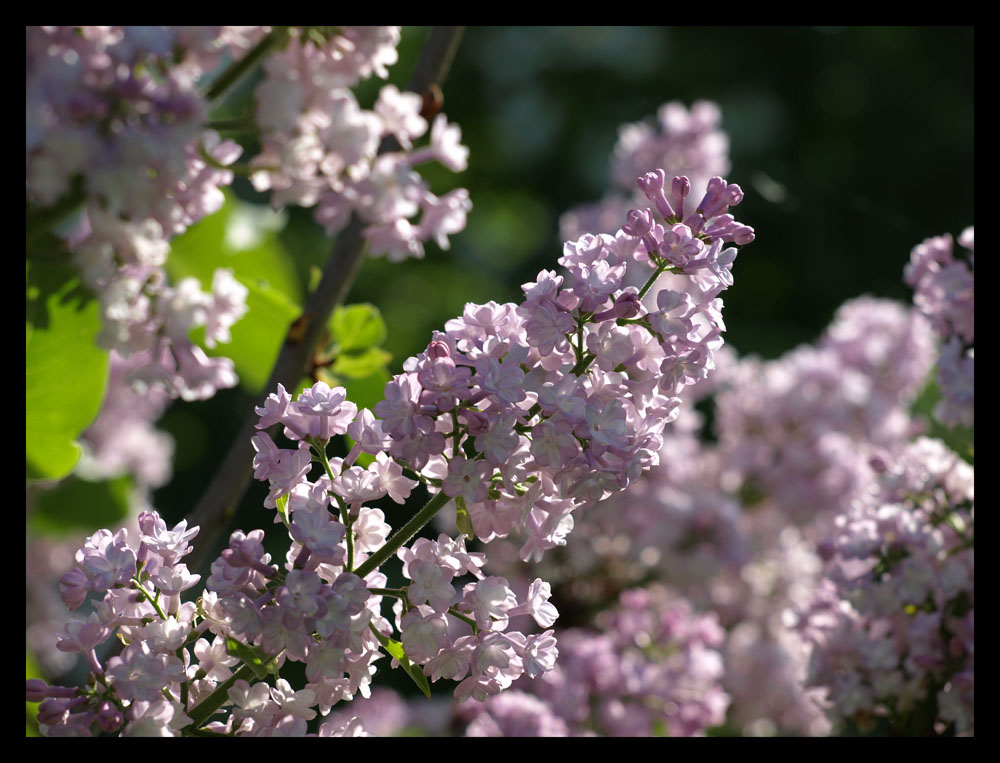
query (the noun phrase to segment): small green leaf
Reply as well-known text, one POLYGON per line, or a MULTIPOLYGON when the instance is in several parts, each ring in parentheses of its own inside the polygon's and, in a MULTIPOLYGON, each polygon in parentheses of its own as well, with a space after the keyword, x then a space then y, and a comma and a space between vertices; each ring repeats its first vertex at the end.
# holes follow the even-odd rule
POLYGON ((381 370, 385 369, 387 364, 392 358, 391 354, 378 347, 370 347, 364 350, 342 350, 338 355, 332 369, 335 375, 350 379, 362 379, 368 377, 381 370))
POLYGON ((227 653, 239 659, 250 668, 258 679, 264 679, 270 674, 277 675, 277 664, 275 659, 267 656, 257 647, 248 646, 231 637, 227 637, 226 642, 227 653))
POLYGON ((432 698, 429 684, 419 665, 414 664, 407 660, 406 663, 401 663, 409 676, 428 699, 432 698))
POLYGON ((388 654, 393 657, 421 690, 427 698, 432 698, 429 684, 419 665, 412 663, 408 658, 401 642, 388 638, 372 627, 372 631, 388 654))
POLYGON ((287 527, 289 524, 289 519, 287 509, 288 502, 290 496, 288 494, 280 496, 276 500, 276 508, 278 513, 282 518, 283 522, 287 527))
POLYGON ((360 351, 382 344, 388 335, 387 326, 380 312, 374 305, 363 303, 338 307, 333 314, 329 327, 331 335, 342 351, 360 351))
POLYGON ((402 664, 409 662, 402 645, 401 642, 387 638, 385 643, 383 645, 389 654, 402 664))

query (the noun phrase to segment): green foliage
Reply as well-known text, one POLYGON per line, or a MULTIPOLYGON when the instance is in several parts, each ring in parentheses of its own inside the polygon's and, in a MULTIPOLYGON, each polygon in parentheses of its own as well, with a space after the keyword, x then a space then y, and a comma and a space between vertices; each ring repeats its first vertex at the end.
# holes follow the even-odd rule
POLYGON ((361 351, 383 343, 387 336, 387 328, 385 322, 377 308, 373 305, 366 303, 337 307, 330 324, 331 334, 341 351, 361 351))
POLYGON ((475 537, 471 516, 467 508, 463 497, 460 495, 455 497, 456 509, 456 523, 459 530, 465 535, 468 540, 473 541, 475 537))
MULTIPOLYGON (((37 720, 38 707, 40 703, 26 701, 26 737, 41 737, 37 720)), ((26 649, 25 657, 26 679, 47 679, 34 657, 29 649, 26 649)))
POLYGON ((365 303, 337 307, 327 327, 332 341, 324 354, 330 359, 330 364, 322 369, 321 378, 332 386, 344 386, 350 399, 361 408, 371 408, 383 398, 385 384, 391 379, 387 366, 393 356, 381 347, 388 335, 386 323, 379 310, 373 305, 365 303))
POLYGON ((130 492, 132 487, 132 479, 128 474, 115 479, 93 482, 72 475, 52 489, 39 492, 33 504, 33 510, 29 518, 32 531, 53 534, 63 534, 76 530, 92 532, 95 527, 115 527, 124 520, 128 513, 130 492))
POLYGON ((102 403, 108 378, 108 353, 97 346, 96 339, 100 329, 99 305, 82 285, 69 263, 50 263, 34 261, 27 263, 26 305, 26 476, 30 479, 58 479, 68 475, 79 459, 80 451, 75 439, 95 420, 102 403))
POLYGON ((229 636, 226 640, 227 653, 241 660, 254 674, 257 678, 262 680, 271 675, 277 676, 278 672, 276 659, 265 655, 259 647, 248 646, 229 636))

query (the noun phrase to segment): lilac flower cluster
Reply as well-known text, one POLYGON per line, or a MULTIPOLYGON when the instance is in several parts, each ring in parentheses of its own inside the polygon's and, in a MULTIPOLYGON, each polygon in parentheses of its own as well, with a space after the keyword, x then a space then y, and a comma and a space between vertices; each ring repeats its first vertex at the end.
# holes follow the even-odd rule
POLYGON ((949 234, 928 239, 913 249, 904 273, 905 281, 914 288, 914 305, 929 318, 942 343, 937 373, 937 382, 943 397, 935 411, 935 418, 950 426, 959 425, 972 428, 974 413, 974 227, 968 227, 959 238, 959 244, 970 252, 966 259, 958 259, 953 253, 953 241, 949 234))
MULTIPOLYGON (((77 567, 60 580, 61 597, 70 609, 78 609, 92 592, 104 597, 86 621, 70 621, 58 649, 84 654, 93 673, 85 688, 50 686, 39 680, 27 681, 27 699, 41 702, 38 718, 44 733, 51 736, 88 736, 98 732, 137 736, 176 736, 203 723, 222 703, 233 706, 226 724, 211 721, 205 728, 216 733, 303 735, 317 703, 323 709, 370 681, 369 654, 360 647, 372 614, 365 606, 369 592, 345 578, 318 605, 309 595, 317 593, 315 581, 301 570, 290 570, 281 584, 259 595, 257 604, 273 603, 253 622, 253 603, 243 599, 251 583, 274 576, 277 571, 258 547, 262 530, 245 536, 238 531, 214 568, 205 593, 195 602, 181 603, 181 594, 197 585, 201 576, 191 574, 180 560, 192 550, 189 544, 198 531, 182 522, 170 530, 154 511, 140 514, 138 548, 128 544, 128 530, 96 532, 76 554, 77 567), (314 649, 308 671, 347 671, 351 677, 343 682, 296 691, 282 678, 271 685, 246 681, 255 674, 245 667, 234 670, 247 655, 234 649, 231 637, 255 628, 268 646, 282 637, 305 612, 325 618, 312 626, 328 640, 314 649), (102 665, 95 650, 117 632, 127 647, 102 665), (244 563, 241 594, 231 590, 239 584, 239 574, 224 576, 244 563), (229 596, 219 596, 217 589, 229 591, 229 596)), ((321 727, 320 736, 359 735, 362 731, 356 721, 321 727)), ((275 671, 295 649, 289 644, 289 654, 276 647, 275 671)))
POLYGON ((109 374, 105 403, 95 421, 82 435, 83 452, 75 473, 87 479, 97 480, 117 477, 127 473, 135 475, 136 488, 144 495, 169 481, 172 472, 173 438, 152 425, 170 402, 169 392, 161 387, 152 387, 139 394, 129 380, 130 374, 140 366, 141 358, 135 357, 127 360, 111 350, 109 374))
POLYGON ((170 530, 153 511, 140 515, 138 547, 129 546, 128 530, 95 532, 75 554, 77 566, 60 580, 60 595, 71 610, 78 609, 92 592, 102 597, 86 621, 70 620, 58 645, 61 651, 85 655, 93 678, 84 689, 46 685, 38 680, 27 681, 28 700, 41 702, 38 719, 45 733, 52 736, 89 736, 100 731, 140 735, 170 735, 191 721, 185 714, 179 687, 198 672, 190 664, 190 647, 206 665, 202 688, 229 677, 227 668, 238 661, 225 655, 225 646, 218 640, 211 644, 195 629, 196 606, 192 603, 181 604, 181 594, 199 581, 180 560, 191 550, 189 543, 197 532, 182 522, 170 530), (95 649, 117 633, 127 645, 123 652, 101 664, 95 649))
POLYGON ((731 375, 729 386, 716 397, 716 413, 724 461, 742 482, 744 493, 762 495, 778 502, 793 522, 803 525, 845 509, 854 498, 866 492, 874 477, 868 458, 878 449, 894 449, 915 433, 916 427, 907 410, 932 369, 936 353, 932 328, 920 314, 891 301, 862 297, 844 304, 817 346, 803 346, 774 361, 743 360, 731 375))
POLYGON ((560 657, 556 667, 531 685, 532 694, 511 691, 465 710, 471 718, 466 734, 472 736, 701 736, 707 728, 723 722, 729 699, 719 683, 723 672, 721 649, 725 634, 714 615, 694 613, 686 602, 674 598, 661 587, 623 591, 616 608, 602 612, 597 624, 600 632, 577 629, 559 632, 560 657))
MULTIPOLYGON (((85 480, 113 479, 129 473, 133 476, 132 488, 128 496, 131 517, 127 525, 132 526, 140 511, 149 508, 152 490, 166 483, 171 478, 174 443, 172 436, 152 425, 170 401, 169 393, 161 387, 150 388, 140 395, 128 378, 142 358, 125 359, 111 350, 109 374, 104 405, 96 420, 81 435, 82 454, 75 470, 76 475, 85 480)), ((57 641, 70 615, 56 593, 56 582, 72 563, 74 552, 83 541, 83 535, 69 537, 31 537, 26 544, 26 626, 32 651, 50 675, 66 672, 76 661, 74 655, 57 650, 57 641)))
POLYGON ((701 612, 711 613, 728 632, 721 650, 725 672, 720 681, 730 700, 725 722, 745 735, 795 734, 822 735, 831 728, 819 705, 822 690, 804 687, 810 646, 787 623, 787 611, 808 605, 823 566, 809 538, 791 525, 776 504, 756 505, 751 512, 739 504, 739 476, 728 467, 719 448, 697 440, 702 416, 690 406, 693 401, 714 391, 712 382, 724 384, 737 362, 734 355, 706 382, 685 390, 681 415, 664 430, 660 465, 620 494, 602 502, 582 514, 574 530, 576 541, 528 568, 519 562, 514 546, 496 548, 490 559, 490 572, 509 575, 516 588, 536 574, 551 582, 560 599, 590 610, 603 608, 618 587, 647 585, 650 579, 668 584, 673 596, 701 612))
POLYGON ((83 214, 67 241, 83 281, 99 298, 103 327, 97 342, 126 358, 141 357, 134 375, 142 384, 165 387, 173 397, 195 400, 212 396, 217 389, 237 384, 231 360, 209 357, 186 337, 189 329, 205 325, 207 346, 229 341, 229 329, 245 312, 246 289, 227 270, 216 270, 210 293, 204 293, 195 278, 170 286, 163 268, 169 251, 169 239, 223 205, 221 187, 232 183, 233 173, 225 168, 240 156, 240 146, 205 129, 206 105, 195 83, 227 54, 237 56, 265 33, 263 28, 193 27, 27 27, 26 179, 27 199, 42 210, 73 200, 83 203, 83 214))
POLYGON ((974 733, 974 470, 938 440, 919 438, 893 458, 879 459, 875 466, 882 474, 879 491, 838 517, 836 531, 822 547, 828 562, 826 577, 810 606, 800 613, 799 627, 814 646, 808 682, 827 688, 830 715, 840 730, 850 725, 865 731, 884 726, 896 733, 921 733, 923 725, 942 732, 949 726, 960 736, 974 733))
POLYGON ((696 101, 689 110, 681 102, 671 101, 660 106, 654 120, 622 125, 619 129, 619 139, 614 149, 611 164, 612 184, 615 190, 596 203, 578 207, 563 215, 560 221, 561 235, 564 240, 576 240, 584 231, 614 233, 622 216, 630 209, 642 203, 641 196, 636 195, 633 180, 651 167, 664 167, 670 175, 688 176, 696 193, 701 192, 711 177, 728 173, 731 167, 728 158, 729 138, 719 127, 721 112, 716 104, 708 101, 696 101))
MULTIPOLYGON (((658 431, 677 412, 677 393, 711 369, 711 352, 721 344, 718 294, 732 281, 729 270, 736 249, 722 250, 723 236, 751 240, 752 231, 720 213, 741 197, 739 189, 716 178, 698 211, 667 228, 652 222, 651 212, 633 211, 618 236, 588 236, 567 244, 560 262, 570 271, 567 277, 546 271, 524 289, 527 299, 520 305, 468 305, 462 318, 450 321, 422 354, 407 361, 372 414, 345 399, 344 390, 318 383, 293 400, 282 387, 259 408, 261 430, 279 423, 298 449, 279 449, 264 431, 254 437, 256 478, 270 482, 266 506, 275 507, 287 496, 293 538, 309 550, 304 566, 345 563, 333 543, 369 527, 379 542, 388 532, 381 515, 363 504, 388 495, 401 504, 418 483, 402 474, 404 469, 429 486, 439 507, 451 499, 482 540, 523 534, 522 558, 541 558, 544 551, 566 542, 574 510, 627 486, 659 452, 658 431), (657 295, 659 311, 647 312, 640 301, 659 275, 666 270, 691 275, 695 295, 666 290, 657 295), (297 497, 309 500, 310 532, 334 538, 320 555, 296 535, 297 497), (345 433, 356 443, 345 459, 327 459, 324 446, 331 437, 345 433), (637 268, 649 278, 642 290, 621 286, 627 270, 637 268), (310 446, 328 470, 316 483, 309 482, 310 446), (330 495, 340 507, 341 524, 321 521, 330 495), (353 464, 362 451, 376 457, 367 470, 353 464), (681 262, 674 251, 682 245, 691 252, 681 262)), ((528 637, 513 631, 500 636, 512 614, 531 614, 543 628, 555 621, 546 584, 537 579, 520 605, 505 579, 482 576, 483 555, 465 553, 463 541, 442 536, 437 542, 421 539, 397 552, 410 583, 397 608, 397 625, 406 654, 432 678, 462 680, 455 695, 482 699, 505 688, 524 671, 533 676, 551 667, 555 654, 550 632, 528 637), (450 635, 448 613, 472 627, 472 634, 450 635), (453 580, 467 573, 478 579, 457 590, 453 580)), ((363 560, 375 547, 351 540, 344 574, 367 569, 363 560)), ((639 179, 653 202, 667 208, 662 171, 639 179)), ((681 217, 688 181, 680 177, 673 182, 674 203, 681 214, 663 213, 667 219, 681 217)))
MULTIPOLYGON (((572 525, 572 512, 626 486, 656 460, 663 426, 677 414, 680 391, 708 374, 723 331, 718 294, 730 284, 735 248, 722 249, 724 241, 750 242, 754 233, 724 212, 743 197, 738 187, 716 178, 696 211, 685 214, 688 179, 676 177, 667 196, 662 170, 638 181, 670 227, 654 222, 651 210, 633 210, 617 236, 586 236, 564 247, 565 277, 545 270, 525 288, 525 303, 470 305, 386 386, 386 399, 371 413, 346 400, 345 391, 319 382, 293 399, 281 386, 257 410, 261 431, 279 423, 297 448, 280 449, 264 430, 253 438, 255 476, 271 485, 265 505, 276 509, 292 540, 282 571, 262 548, 263 531, 235 532, 213 567, 199 604, 180 604, 180 593, 198 582, 179 562, 194 531, 167 530, 155 514, 146 515, 138 553, 127 546, 125 531, 96 533, 78 554, 79 567, 61 580, 64 601, 76 609, 91 591, 107 595, 90 622, 71 627, 96 676, 147 671, 171 699, 107 679, 99 696, 52 697, 82 710, 46 714, 44 723, 64 733, 87 733, 95 722, 94 703, 108 693, 117 696, 115 723, 164 734, 201 726, 223 702, 234 703, 227 720, 207 723, 206 731, 259 735, 303 734, 310 719, 357 693, 366 695, 382 647, 412 674, 459 681, 455 697, 482 701, 526 675, 532 679, 552 669, 557 653, 552 629, 530 635, 507 629, 511 618, 529 615, 543 629, 556 621, 548 584, 537 578, 519 602, 505 578, 483 575, 484 554, 467 552, 463 537, 409 540, 432 515, 451 500, 483 539, 523 533, 522 557, 535 559, 564 540, 572 525), (297 693, 280 678, 273 686, 249 683, 249 666, 230 676, 234 652, 277 669, 287 660, 305 662, 308 685, 297 693), (382 512, 365 505, 386 495, 403 504, 420 481, 435 495, 426 507, 391 540, 382 512), (176 653, 192 632, 216 634, 209 663, 191 674, 176 653), (131 646, 104 671, 92 648, 108 638, 116 624, 131 646), (663 272, 688 278, 690 291, 662 290, 651 295, 659 309, 647 310, 642 301, 663 272), (395 552, 403 563, 404 589, 388 589, 379 567, 395 552), (328 458, 326 446, 337 435, 347 435, 354 444, 346 458, 328 458), (381 615, 382 596, 396 598, 394 624, 381 615), (641 290, 621 284, 634 271, 648 277, 641 290), (361 452, 375 456, 367 469, 355 464, 361 452), (314 456, 325 473, 309 481, 314 456)), ((348 724, 337 731, 360 734, 360 723, 348 724)))
MULTIPOLYGON (((45 27, 26 27, 26 198, 32 211, 57 218, 79 207, 81 214, 70 218, 66 244, 85 285, 99 298, 102 326, 97 342, 111 352, 112 374, 102 414, 84 436, 88 449, 78 473, 97 480, 131 470, 141 485, 156 487, 169 478, 172 447, 169 437, 150 426, 170 399, 202 400, 238 383, 234 363, 226 357, 209 357, 188 335, 201 326, 207 348, 230 341, 230 327, 246 313, 247 289, 226 268, 215 271, 209 292, 193 277, 171 285, 165 271, 171 238, 223 206, 222 187, 231 184, 242 147, 207 128, 211 86, 224 76, 219 65, 239 66, 255 46, 276 35, 267 27, 45 27)), ((412 171, 388 168, 400 156, 411 166, 435 158, 457 171, 464 168, 468 150, 459 144, 460 129, 441 118, 433 125, 431 147, 388 156, 382 176, 357 164, 357 140, 365 144, 364 159, 371 165, 379 138, 392 133, 407 147, 426 130, 417 96, 385 89, 377 107, 360 121, 372 129, 358 134, 358 109, 344 107, 355 98, 347 88, 372 74, 385 78, 396 59, 397 27, 343 27, 329 33, 322 49, 300 45, 297 29, 285 50, 271 56, 268 71, 303 77, 308 103, 274 100, 281 93, 287 98, 302 88, 273 77, 261 85, 259 126, 269 131, 278 124, 324 120, 323 135, 339 135, 340 143, 328 145, 322 160, 329 183, 353 198, 359 211, 371 210, 370 239, 391 237, 406 224, 389 218, 413 201, 425 210, 420 233, 447 248, 447 236, 462 229, 469 204, 465 189, 434 199, 412 171), (311 51, 324 60, 290 71, 288 61, 311 51)), ((285 151, 279 174, 293 172, 295 151, 285 151)), ((276 189, 275 204, 287 202, 276 189)))
POLYGON ((461 130, 439 113, 430 128, 430 145, 416 150, 412 142, 427 133, 428 123, 421 114, 423 102, 419 94, 399 91, 394 85, 383 86, 373 110, 362 109, 349 88, 373 74, 384 79, 398 55, 399 27, 344 27, 320 42, 295 31, 285 50, 267 59, 264 78, 256 90, 258 121, 263 131, 262 151, 250 164, 256 169, 251 178, 257 190, 271 190, 274 205, 316 206, 315 218, 332 235, 343 228, 354 211, 369 225, 365 230, 372 255, 385 255, 392 261, 424 256, 423 243, 433 238, 442 249, 449 248, 448 236, 463 230, 471 204, 467 190, 458 188, 438 198, 411 167, 433 160, 456 172, 466 169, 468 149, 460 144, 461 130), (402 150, 377 154, 382 139, 392 135, 402 150), (420 212, 420 223, 410 222, 420 212))
POLYGON ((811 645, 791 624, 791 613, 809 607, 824 568, 816 547, 826 527, 859 496, 868 496, 877 475, 870 458, 900 450, 918 426, 907 410, 934 364, 934 338, 930 325, 920 314, 888 301, 863 297, 844 304, 816 347, 804 347, 768 363, 716 353, 717 370, 708 380, 684 389, 682 412, 663 432, 660 465, 620 495, 607 499, 581 515, 574 532, 588 542, 571 544, 549 563, 520 570, 513 548, 495 550, 489 571, 510 576, 516 587, 536 575, 550 581, 562 600, 598 608, 618 586, 637 586, 651 579, 665 581, 698 610, 715 613, 729 634, 723 650, 725 669, 722 684, 731 698, 727 723, 745 734, 826 734, 832 726, 822 711, 823 687, 805 686, 811 645), (716 402, 715 445, 698 440, 703 423, 692 403, 714 393, 716 402), (842 445, 826 450, 825 441, 842 445))
POLYGON ((336 390, 314 387, 293 404, 283 388, 271 395, 261 412, 261 428, 282 422, 286 435, 300 442, 298 451, 277 450, 266 434, 257 436, 259 478, 271 481, 270 505, 302 479, 309 461, 304 440, 348 433, 358 444, 331 480, 340 497, 354 508, 368 498, 370 480, 352 463, 361 450, 377 456, 380 470, 408 469, 468 512, 475 535, 486 540, 519 532, 526 535, 521 558, 541 558, 544 551, 562 543, 572 524, 572 511, 626 487, 643 469, 656 464, 662 427, 678 414, 679 392, 711 371, 714 351, 722 345, 721 293, 732 281, 730 269, 737 250, 723 247, 723 239, 752 240, 752 231, 721 212, 743 196, 737 187, 716 178, 697 211, 678 222, 689 185, 683 177, 673 182, 675 214, 665 196, 662 171, 640 179, 651 201, 668 210, 669 229, 652 221, 651 211, 633 210, 617 237, 588 235, 566 244, 561 262, 569 272, 565 277, 548 270, 523 288, 527 299, 520 305, 468 305, 462 317, 448 322, 426 351, 404 363, 404 372, 386 385, 385 399, 371 411, 360 412, 336 390), (686 276, 689 291, 662 290, 655 294, 657 309, 648 310, 641 301, 662 272, 686 276), (622 285, 634 273, 647 278, 642 289, 622 285))

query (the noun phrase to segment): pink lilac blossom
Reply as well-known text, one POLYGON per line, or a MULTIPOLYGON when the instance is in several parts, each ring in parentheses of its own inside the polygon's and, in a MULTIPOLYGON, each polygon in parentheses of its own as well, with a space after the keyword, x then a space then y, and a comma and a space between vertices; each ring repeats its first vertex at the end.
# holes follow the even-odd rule
POLYGON ((732 479, 742 479, 744 492, 761 494, 778 503, 793 522, 803 525, 822 515, 830 516, 845 509, 854 498, 865 493, 874 476, 868 459, 880 449, 893 450, 917 431, 907 410, 933 366, 935 355, 932 330, 922 315, 889 301, 861 298, 843 306, 817 346, 801 346, 775 361, 743 360, 730 376, 728 387, 716 396, 716 417, 722 455, 732 479))
POLYGON ((123 529, 113 535, 107 530, 97 531, 76 554, 77 568, 63 577, 61 592, 68 607, 76 610, 91 592, 102 596, 101 602, 85 621, 70 621, 59 646, 60 650, 84 653, 92 670, 113 692, 117 706, 129 708, 125 719, 106 708, 108 696, 89 699, 77 689, 73 701, 67 705, 59 692, 50 690, 39 717, 44 732, 53 735, 91 735, 95 725, 108 732, 125 723, 124 733, 146 735, 154 725, 157 734, 176 735, 184 715, 176 701, 155 712, 158 721, 153 723, 147 703, 163 702, 163 690, 178 686, 187 677, 184 662, 175 655, 192 629, 193 604, 180 605, 178 592, 198 581, 179 560, 191 550, 188 542, 197 533, 182 523, 169 530, 155 513, 140 514, 138 547, 129 546, 129 530, 123 529), (98 659, 94 648, 107 641, 118 628, 129 646, 118 656, 111 657, 103 666, 98 659), (162 586, 163 597, 152 596, 150 588, 162 586))
POLYGON ((315 207, 315 219, 332 235, 343 229, 353 211, 363 219, 370 253, 395 261, 424 255, 423 243, 432 238, 443 249, 449 248, 448 236, 462 230, 471 205, 467 190, 458 189, 438 198, 411 167, 427 161, 437 161, 453 171, 464 171, 468 149, 460 145, 460 128, 438 115, 431 130, 431 145, 414 149, 413 141, 425 135, 429 126, 421 114, 422 100, 420 94, 400 92, 395 85, 384 85, 372 110, 362 110, 350 88, 361 79, 375 75, 384 79, 389 75, 386 66, 396 62, 399 27, 346 27, 323 42, 293 32, 284 50, 270 57, 264 66, 265 77, 256 90, 258 120, 263 130, 261 153, 250 162, 256 170, 250 179, 258 190, 271 190, 273 204, 315 207), (391 135, 402 150, 379 154, 380 141, 391 135), (411 221, 420 212, 419 224, 411 221))
POLYGON ((84 210, 67 242, 85 285, 99 298, 103 327, 97 343, 129 359, 138 354, 144 369, 133 369, 144 385, 165 387, 173 398, 203 399, 237 383, 231 360, 208 357, 186 337, 189 329, 205 324, 207 345, 229 341, 229 329, 245 312, 246 289, 226 271, 216 271, 211 292, 203 294, 194 278, 170 287, 163 269, 170 239, 224 204, 220 187, 232 183, 233 173, 224 168, 239 157, 240 146, 204 128, 207 107, 195 84, 217 64, 223 54, 237 57, 267 31, 263 28, 111 27, 27 27, 26 112, 26 196, 40 210, 78 195, 84 210))
MULTIPOLYGON (((732 697, 727 722, 747 734, 826 734, 832 726, 821 710, 822 687, 805 687, 810 644, 788 622, 789 612, 808 605, 819 583, 822 561, 816 552, 817 518, 827 527, 854 496, 866 495, 877 473, 866 457, 900 448, 914 429, 907 410, 933 364, 933 334, 921 316, 889 301, 864 298, 845 304, 816 348, 802 348, 771 365, 775 377, 746 384, 759 367, 755 361, 729 359, 710 381, 684 390, 682 413, 664 431, 660 465, 626 491, 581 514, 574 531, 588 542, 569 545, 554 562, 519 572, 540 575, 558 587, 562 599, 597 607, 617 585, 636 585, 653 577, 670 581, 671 588, 700 609, 715 612, 728 630, 723 684, 732 697), (717 393, 716 426, 719 443, 713 447, 699 441, 702 419, 691 407, 702 396, 717 393), (840 449, 817 452, 811 432, 820 432, 840 449), (794 360, 804 369, 827 368, 819 383, 798 372, 794 360), (792 417, 796 398, 811 402, 792 417), (770 456, 758 455, 765 437, 770 456), (787 526, 790 515, 803 527, 787 526)), ((513 574, 519 563, 513 549, 500 548, 491 557, 494 574, 513 574)), ((680 297, 667 297, 663 306, 684 303, 680 297)))
MULTIPOLYGON (((808 603, 823 567, 808 536, 803 536, 773 505, 746 511, 737 496, 725 489, 725 465, 715 448, 698 440, 702 417, 689 406, 698 396, 685 392, 682 414, 665 430, 661 464, 621 494, 600 503, 582 515, 575 528, 576 542, 526 569, 512 544, 494 548, 488 569, 523 582, 524 576, 539 575, 552 582, 561 599, 586 609, 600 609, 618 586, 638 586, 651 579, 668 581, 672 592, 687 599, 699 611, 712 612, 729 632, 722 652, 725 669, 722 684, 731 699, 726 718, 727 726, 747 735, 793 734, 814 736, 829 733, 830 725, 818 703, 823 691, 803 688, 809 654, 808 644, 786 623, 787 610, 808 603)), ((713 390, 706 383, 697 391, 704 396, 713 390)))
MULTIPOLYGON (((267 501, 293 537, 283 565, 272 563, 260 530, 232 532, 228 548, 214 561, 200 602, 181 604, 180 595, 197 581, 181 562, 193 531, 181 525, 169 532, 153 514, 140 521, 140 545, 132 549, 126 533, 96 532, 76 555, 78 566, 62 579, 65 603, 77 608, 91 592, 104 595, 93 628, 73 632, 73 645, 84 651, 119 627, 131 644, 121 656, 92 666, 129 710, 124 725, 171 734, 200 707, 184 704, 187 691, 202 699, 219 691, 218 651, 200 648, 207 665, 190 685, 188 634, 233 639, 280 667, 287 660, 306 663, 308 684, 298 691, 279 678, 273 687, 238 679, 227 689, 233 712, 205 728, 218 732, 260 736, 303 735, 311 718, 356 695, 367 696, 382 648, 397 630, 408 660, 430 678, 459 680, 456 698, 481 702, 508 688, 521 677, 539 678, 553 671, 559 651, 553 629, 528 634, 509 627, 530 618, 541 629, 553 625, 558 615, 547 583, 535 579, 520 600, 504 577, 483 574, 484 554, 466 551, 464 536, 387 543, 358 563, 387 534, 368 503, 393 492, 403 500, 420 479, 439 502, 480 515, 501 499, 516 507, 511 529, 526 536, 521 557, 540 559, 547 550, 564 543, 576 512, 627 486, 658 461, 663 427, 677 416, 682 390, 705 379, 722 344, 718 296, 730 283, 735 249, 720 250, 724 241, 751 241, 754 233, 724 212, 743 197, 739 188, 714 177, 700 205, 685 212, 688 180, 677 177, 668 226, 693 242, 687 262, 674 264, 661 253, 670 242, 664 226, 636 213, 616 236, 584 236, 564 248, 565 278, 542 272, 537 283, 527 284, 523 306, 469 306, 472 322, 454 321, 386 387, 386 401, 377 405, 378 427, 337 389, 320 382, 293 398, 281 387, 257 409, 260 430, 281 423, 296 449, 279 449, 264 431, 253 437, 255 477, 271 484, 267 501), (666 271, 693 284, 675 320, 690 323, 681 336, 659 334, 641 298, 666 271), (558 465, 537 463, 530 450, 532 431, 545 422, 572 432, 580 447, 558 465), (525 319, 536 308, 567 315, 570 321, 563 346, 544 354, 525 319), (328 440, 354 430, 372 431, 361 446, 383 456, 365 469, 326 455, 328 440), (638 349, 609 353, 589 339, 600 335, 606 321, 621 327, 620 337, 638 349), (394 549, 402 562, 406 587, 386 590, 386 576, 377 569, 394 549), (634 267, 648 279, 641 292, 620 282, 634 267), (396 598, 394 623, 383 617, 380 606, 385 595, 396 598), (491 434, 494 426, 513 427, 516 442, 491 434), (313 455, 326 473, 310 482, 313 455), (492 458, 474 450, 478 439, 492 458), (355 521, 368 527, 355 537, 355 521)), ((664 699, 659 706, 674 734, 698 734, 725 712, 725 694, 714 687, 720 668, 721 631, 710 617, 696 617, 682 604, 648 615, 657 638, 682 642, 681 655, 645 671, 637 654, 628 661, 644 691, 664 699)), ((98 722, 90 709, 45 725, 59 733, 88 730, 98 722)), ((640 178, 640 186, 658 208, 666 204, 662 171, 640 178)), ((625 607, 654 607, 647 592, 632 592, 625 607)), ((324 733, 362 731, 356 717, 343 727, 324 726, 324 733)), ((613 623, 631 629, 634 618, 622 612, 613 623)), ((603 724, 622 714, 615 704, 603 724)), ((677 307, 669 299, 659 311, 677 307)))
POLYGON ((625 736, 698 736, 723 721, 729 700, 719 683, 724 668, 720 651, 725 635, 714 616, 694 614, 688 603, 659 587, 623 591, 616 608, 602 613, 597 624, 601 632, 573 629, 559 633, 560 655, 554 668, 530 684, 520 681, 515 692, 492 697, 481 705, 466 706, 464 712, 472 718, 465 734, 472 736, 583 736, 596 735, 625 736))
POLYGON ((910 728, 915 719, 937 733, 974 734, 974 469, 937 440, 920 437, 892 458, 883 458, 878 465, 882 474, 878 491, 854 504, 837 519, 836 530, 821 547, 827 560, 826 579, 811 602, 799 612, 799 628, 813 646, 808 684, 827 689, 827 711, 836 728, 881 729, 896 733, 925 733, 925 728, 910 728))
POLYGON ((938 367, 937 380, 943 398, 934 410, 935 418, 949 426, 973 427, 974 417, 974 227, 968 227, 959 238, 959 244, 970 252, 964 259, 954 256, 952 238, 948 234, 927 239, 912 250, 910 260, 904 271, 904 279, 914 290, 914 304, 931 322, 942 344, 938 367))
POLYGON ((134 475, 137 485, 143 492, 160 487, 171 478, 174 444, 171 436, 153 426, 170 401, 168 392, 162 388, 148 389, 145 394, 138 394, 128 379, 131 372, 138 368, 138 358, 126 359, 111 350, 109 376, 105 403, 95 422, 81 435, 86 447, 75 472, 88 479, 104 479, 117 477, 127 473, 134 475))

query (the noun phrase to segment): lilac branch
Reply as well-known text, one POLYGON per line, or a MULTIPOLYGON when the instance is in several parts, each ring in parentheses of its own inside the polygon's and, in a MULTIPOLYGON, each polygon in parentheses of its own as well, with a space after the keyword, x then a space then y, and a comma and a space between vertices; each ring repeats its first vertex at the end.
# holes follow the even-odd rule
MULTIPOLYGON (((319 285, 308 297, 301 317, 293 324, 300 332, 289 331, 265 389, 274 390, 279 383, 292 390, 307 373, 326 326, 336 306, 343 303, 362 263, 366 240, 363 234, 365 223, 354 213, 349 223, 340 234, 324 268, 319 285)), ((244 420, 234 441, 200 500, 188 517, 189 526, 200 526, 199 543, 189 559, 189 568, 193 570, 201 566, 219 536, 227 527, 251 480, 253 453, 251 442, 257 418, 252 411, 244 420)), ((465 27, 433 27, 409 82, 408 89, 421 94, 440 85, 444 81, 465 27)), ((400 149, 397 141, 389 135, 380 145, 379 154, 400 149)))

